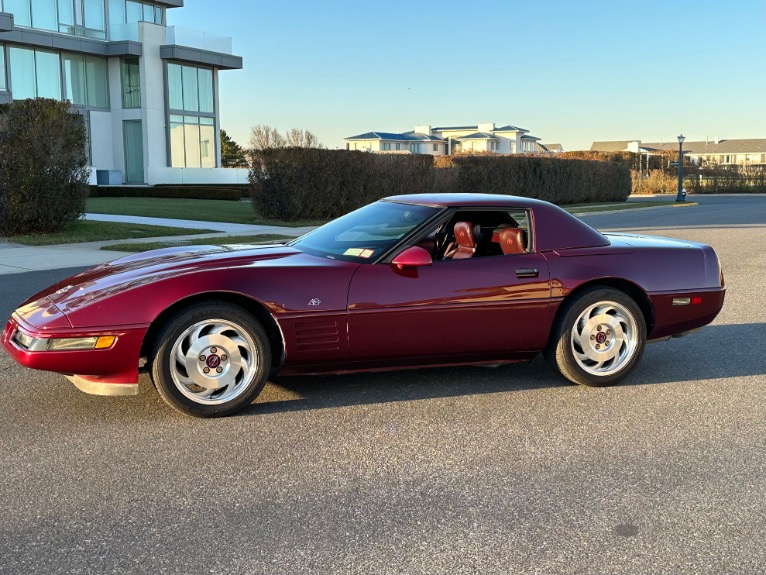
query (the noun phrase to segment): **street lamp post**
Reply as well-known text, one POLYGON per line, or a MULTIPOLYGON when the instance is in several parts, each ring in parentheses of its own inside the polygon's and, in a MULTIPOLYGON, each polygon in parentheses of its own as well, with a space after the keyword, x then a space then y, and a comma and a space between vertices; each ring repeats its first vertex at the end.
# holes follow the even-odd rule
POLYGON ((683 153, 682 148, 685 138, 682 134, 677 137, 679 144, 678 169, 678 188, 677 193, 676 202, 685 202, 685 195, 683 192, 683 153))

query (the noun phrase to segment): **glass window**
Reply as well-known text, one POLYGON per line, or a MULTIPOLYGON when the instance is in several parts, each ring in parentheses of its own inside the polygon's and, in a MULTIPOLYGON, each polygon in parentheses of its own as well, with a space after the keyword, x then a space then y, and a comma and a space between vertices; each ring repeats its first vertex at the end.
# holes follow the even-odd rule
POLYGON ((200 145, 201 167, 206 168, 214 168, 216 164, 215 151, 215 136, 214 119, 205 117, 200 118, 200 145))
POLYGON ((63 54, 65 79, 66 98, 76 105, 86 105, 86 74, 85 63, 82 56, 73 54, 63 54))
POLYGON ((109 0, 109 25, 120 25, 126 23, 126 17, 125 0, 109 0))
POLYGON ((199 112, 212 113, 214 112, 213 92, 213 70, 199 67, 198 72, 199 96, 199 112))
POLYGON ((84 24, 87 29, 102 31, 105 29, 104 12, 104 4, 103 0, 83 0, 84 8, 84 24))
POLYGON ((122 61, 122 104, 123 108, 140 108, 141 104, 139 58, 129 58, 122 61))
POLYGON ((171 167, 185 167, 184 127, 183 120, 183 116, 171 115, 170 118, 170 133, 171 163, 171 167))
POLYGON ((302 237, 291 244, 298 249, 315 255, 362 263, 368 263, 384 253, 411 231, 440 212, 440 208, 383 201, 379 201, 359 209, 335 220, 302 237))
POLYGON ((13 14, 14 18, 14 24, 18 26, 31 26, 31 21, 29 0, 4 0, 4 4, 3 8, 5 12, 13 14))
POLYGON ((163 8, 159 6, 155 6, 154 21, 155 24, 162 25, 164 22, 164 10, 163 8))
POLYGON ((31 4, 31 10, 32 24, 33 28, 58 31, 57 11, 56 6, 56 0, 33 0, 31 4))
POLYGON ((11 47, 9 51, 12 90, 13 98, 17 100, 29 98, 34 98, 36 94, 35 69, 34 51, 22 48, 11 47))
POLYGON ((168 91, 169 109, 183 110, 183 90, 181 66, 177 64, 168 64, 168 91))
POLYGON ((52 99, 61 100, 61 85, 60 62, 59 54, 51 52, 35 51, 36 69, 37 97, 52 98, 52 99))
POLYGON ((72 33, 70 27, 74 25, 74 21, 73 4, 71 0, 59 0, 58 7, 59 31, 66 33, 72 33))
POLYGON ((154 22, 154 7, 149 4, 143 4, 143 13, 142 20, 148 22, 154 22))
POLYGON ((199 111, 198 80, 197 68, 186 66, 182 66, 183 100, 183 110, 196 112, 199 111))
POLYGON ((140 21, 143 15, 143 11, 141 3, 132 0, 128 0, 126 4, 126 19, 127 23, 131 23, 140 21))
POLYGON ((200 154, 200 131, 198 122, 198 118, 194 117, 184 116, 184 139, 186 154, 186 167, 191 167, 196 168, 201 167, 200 154))
POLYGON ((92 56, 86 56, 85 58, 87 85, 87 102, 88 106, 104 108, 109 108, 107 69, 106 59, 92 56))
POLYGON ((7 90, 6 77, 5 53, 3 44, 0 44, 0 90, 7 90))

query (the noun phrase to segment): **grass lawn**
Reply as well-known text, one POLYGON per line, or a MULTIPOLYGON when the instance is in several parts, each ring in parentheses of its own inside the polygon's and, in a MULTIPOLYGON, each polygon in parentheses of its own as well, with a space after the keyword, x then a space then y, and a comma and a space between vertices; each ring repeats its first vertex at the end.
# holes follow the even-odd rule
POLYGON ((124 239, 190 235, 214 232, 216 230, 200 229, 190 229, 136 224, 90 221, 81 220, 69 225, 62 231, 58 233, 14 236, 6 239, 12 242, 33 246, 40 246, 73 243, 124 239))
POLYGON ((275 234, 262 234, 258 235, 225 236, 212 238, 200 238, 175 242, 171 240, 162 242, 130 243, 115 244, 101 247, 102 250, 132 252, 139 252, 171 247, 190 245, 222 245, 263 243, 294 239, 294 237, 275 234))
POLYGON ((287 222, 261 219, 255 212, 250 202, 240 202, 221 200, 211 200, 172 198, 88 198, 86 211, 90 213, 182 219, 190 220, 260 225, 274 225, 292 227, 314 226, 324 223, 324 221, 309 221, 287 222))
MULTIPOLYGON (((675 200, 671 201, 647 201, 620 203, 598 204, 582 204, 578 205, 562 206, 564 209, 573 214, 588 212, 613 211, 635 209, 650 207, 665 206, 676 206, 675 200)), ((698 205, 695 203, 691 202, 687 202, 686 205, 698 205)))

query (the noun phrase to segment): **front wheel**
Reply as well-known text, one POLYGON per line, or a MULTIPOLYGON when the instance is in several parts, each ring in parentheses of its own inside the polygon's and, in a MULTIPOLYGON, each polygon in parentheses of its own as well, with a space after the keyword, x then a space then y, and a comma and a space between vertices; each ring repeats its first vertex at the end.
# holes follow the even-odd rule
POLYGON ((151 355, 151 374, 153 382, 163 400, 176 410, 197 417, 216 417, 230 415, 250 405, 265 385, 269 373, 271 352, 268 337, 253 316, 238 306, 225 302, 194 305, 184 310, 169 320, 156 338, 151 355))
POLYGON ((637 364, 643 353, 646 341, 646 324, 643 314, 635 301, 624 293, 610 288, 595 288, 585 292, 567 306, 554 326, 548 347, 545 351, 546 357, 566 378, 575 383, 590 386, 607 386, 617 383, 627 377, 637 364))

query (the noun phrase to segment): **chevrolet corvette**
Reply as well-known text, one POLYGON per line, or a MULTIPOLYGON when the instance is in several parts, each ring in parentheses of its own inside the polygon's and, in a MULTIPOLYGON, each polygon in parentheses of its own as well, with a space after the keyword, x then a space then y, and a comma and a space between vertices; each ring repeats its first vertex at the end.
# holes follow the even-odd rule
POLYGON ((541 352, 568 381, 588 386, 606 386, 626 379, 640 361, 647 342, 685 335, 713 321, 722 307, 726 288, 719 259, 711 246, 680 240, 629 234, 602 234, 553 204, 528 198, 477 194, 426 194, 389 197, 363 207, 288 243, 278 245, 175 247, 132 255, 86 270, 34 295, 13 313, 2 334, 2 345, 14 360, 26 367, 62 373, 84 392, 103 395, 136 395, 140 371, 147 371, 160 396, 174 409, 196 417, 228 416, 252 404, 271 375, 337 373, 438 366, 496 364, 530 360, 541 352))

